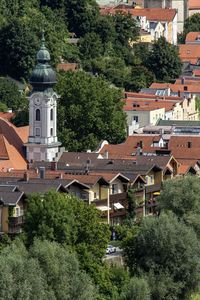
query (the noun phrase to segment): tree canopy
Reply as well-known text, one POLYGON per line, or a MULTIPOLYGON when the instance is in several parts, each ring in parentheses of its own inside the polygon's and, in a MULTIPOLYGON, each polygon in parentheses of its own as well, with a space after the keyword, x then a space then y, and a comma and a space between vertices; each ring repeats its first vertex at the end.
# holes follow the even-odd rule
POLYGON ((13 111, 17 111, 26 108, 28 103, 24 95, 23 95, 19 92, 17 84, 12 80, 8 78, 0 77, 0 97, 1 105, 4 104, 7 109, 9 108, 13 110, 13 111))
POLYGON ((200 224, 198 216, 200 212, 200 197, 199 199, 200 191, 200 181, 198 177, 194 176, 185 176, 187 177, 176 178, 172 180, 164 182, 161 194, 158 199, 159 205, 161 210, 167 211, 171 211, 174 213, 188 225, 193 227, 199 238, 200 236, 200 224))
POLYGON ((123 97, 121 91, 109 85, 103 78, 91 76, 91 75, 81 71, 73 73, 74 72, 60 73, 58 78, 57 91, 61 96, 58 108, 58 127, 60 140, 62 141, 64 146, 70 151, 81 151, 89 149, 94 150, 101 140, 105 139, 112 143, 117 143, 122 142, 125 137, 126 119, 125 114, 122 110, 123 104, 122 99, 123 97))
POLYGON ((166 81, 176 78, 181 74, 181 65, 182 67, 181 60, 180 60, 177 46, 171 45, 173 44, 168 43, 164 37, 160 37, 158 41, 154 43, 152 49, 147 56, 146 61, 146 65, 155 75, 157 80, 166 81))
POLYGON ((199 13, 195 13, 197 14, 194 14, 186 19, 184 23, 184 29, 183 34, 185 40, 186 35, 190 32, 199 32, 200 30, 200 15, 199 13))
POLYGON ((70 299, 86 300, 91 299, 97 299, 97 292, 88 275, 81 271, 76 257, 66 248, 54 242, 42 241, 36 240, 28 251, 21 242, 16 241, 2 250, 0 254, 0 280, 1 284, 0 295, 0 299, 21 299, 34 300, 38 299, 43 300, 49 299, 53 300, 70 299))
POLYGON ((178 220, 176 216, 171 214, 161 214, 160 217, 155 218, 149 217, 143 220, 137 235, 126 239, 124 252, 126 261, 132 274, 139 274, 146 278, 151 290, 151 295, 152 299, 168 300, 175 299, 186 299, 198 288, 199 280, 200 263, 199 258, 200 253, 199 242, 193 230, 178 220))

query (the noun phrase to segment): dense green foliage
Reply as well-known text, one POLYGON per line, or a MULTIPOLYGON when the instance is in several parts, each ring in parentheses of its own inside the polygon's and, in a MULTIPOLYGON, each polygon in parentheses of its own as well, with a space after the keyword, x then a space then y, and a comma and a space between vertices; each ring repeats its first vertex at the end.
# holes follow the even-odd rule
POLYGON ((185 41, 186 35, 190 32, 199 32, 200 30, 200 15, 199 13, 195 13, 197 14, 194 14, 186 19, 184 23, 184 29, 182 35, 181 33, 179 38, 181 43, 184 43, 185 41))
POLYGON ((198 177, 192 176, 185 176, 187 177, 179 178, 175 179, 169 182, 167 181, 164 183, 162 192, 158 199, 161 210, 170 211, 174 213, 188 225, 193 227, 199 238, 200 236, 200 223, 199 219, 200 207, 200 197, 199 199, 200 191, 200 181, 198 177))
POLYGON ((148 284, 146 280, 141 278, 133 277, 128 283, 128 284, 124 286, 120 299, 121 300, 133 300, 131 299, 138 300, 150 300, 150 290, 148 284))
POLYGON ((178 54, 178 48, 175 46, 167 42, 165 38, 161 37, 162 38, 159 38, 157 42, 155 42, 152 49, 149 53, 146 60, 146 65, 149 69, 153 71, 155 75, 157 80, 166 81, 179 77, 181 73, 181 61, 178 54))
POLYGON ((58 127, 60 139, 67 148, 69 150, 73 151, 91 149, 95 149, 101 140, 105 139, 112 143, 120 143, 125 137, 126 118, 124 113, 122 110, 123 102, 121 101, 122 97, 121 91, 109 85, 106 81, 99 77, 94 77, 84 72, 80 71, 73 73, 74 72, 61 73, 58 78, 57 90, 61 97, 58 109, 58 127))
POLYGON ((66 248, 55 243, 44 241, 38 241, 36 240, 31 248, 27 251, 22 243, 18 241, 3 249, 0 255, 0 280, 1 284, 0 295, 0 299, 11 299, 44 300, 49 299, 54 300, 58 299, 59 300, 63 299, 92 300, 97 299, 97 295, 94 286, 88 276, 80 270, 77 258, 66 248))
POLYGON ((27 106, 27 102, 24 96, 20 94, 19 90, 18 92, 18 87, 15 82, 7 78, 0 78, 0 98, 1 108, 3 104, 4 106, 5 104, 5 108, 9 109, 8 108, 13 110, 14 111, 20 110, 25 108, 27 106))
POLYGON ((136 236, 130 237, 126 240, 124 252, 126 261, 132 273, 144 276, 149 284, 152 300, 159 299, 159 300, 184 299, 188 299, 192 292, 198 288, 199 283, 200 259, 199 261, 200 253, 199 242, 193 230, 180 221, 173 214, 161 214, 161 216, 157 218, 150 217, 143 220, 141 224, 139 232, 136 236))

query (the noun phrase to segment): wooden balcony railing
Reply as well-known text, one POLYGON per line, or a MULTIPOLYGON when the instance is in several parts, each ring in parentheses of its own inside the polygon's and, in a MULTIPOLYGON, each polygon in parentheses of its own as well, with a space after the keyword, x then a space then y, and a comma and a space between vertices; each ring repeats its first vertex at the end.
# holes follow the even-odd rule
POLYGON ((110 202, 116 202, 124 200, 128 199, 127 198, 127 193, 125 192, 121 192, 123 193, 119 193, 110 195, 110 202))
POLYGON ((24 216, 19 216, 17 217, 9 217, 9 227, 14 227, 19 226, 24 224, 24 216))

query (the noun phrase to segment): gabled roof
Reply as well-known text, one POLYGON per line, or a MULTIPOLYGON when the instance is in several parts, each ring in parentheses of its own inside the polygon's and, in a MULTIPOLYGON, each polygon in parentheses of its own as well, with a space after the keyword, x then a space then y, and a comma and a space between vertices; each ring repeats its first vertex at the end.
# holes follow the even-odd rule
POLYGON ((0 162, 0 170, 11 168, 18 169, 26 169, 27 165, 26 159, 25 159, 23 151, 23 143, 27 141, 28 137, 28 127, 22 127, 18 128, 8 121, 2 118, 0 118, 0 158, 2 159, 0 162))
POLYGON ((66 192, 66 189, 59 183, 53 182, 50 184, 46 184, 38 182, 36 183, 29 181, 31 182, 27 181, 29 182, 18 182, 19 189, 27 194, 36 193, 44 193, 49 191, 52 190, 58 191, 61 190, 66 192))
POLYGON ((7 192, 0 192, 0 202, 7 206, 14 206, 20 201, 24 194, 24 192, 11 192, 5 191, 7 192))
POLYGON ((127 183, 131 180, 128 177, 120 173, 113 173, 101 172, 97 172, 93 171, 91 174, 97 175, 101 175, 104 179, 110 183, 111 183, 118 178, 123 182, 126 182, 127 183))

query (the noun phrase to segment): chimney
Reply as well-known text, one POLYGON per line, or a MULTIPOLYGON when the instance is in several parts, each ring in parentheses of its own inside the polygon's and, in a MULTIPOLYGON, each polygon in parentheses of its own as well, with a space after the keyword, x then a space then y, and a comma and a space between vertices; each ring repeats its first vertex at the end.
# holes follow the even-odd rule
POLYGON ((40 178, 39 176, 40 179, 45 179, 45 167, 39 167, 39 174, 40 178))
POLYGON ((104 158, 107 159, 109 158, 109 154, 108 150, 105 150, 104 153, 104 158))
POLYGON ((63 173, 60 173, 60 179, 63 179, 63 173))
POLYGON ((24 181, 28 182, 29 180, 29 176, 28 172, 25 172, 23 177, 24 181))
POLYGON ((51 170, 53 171, 57 171, 57 162, 56 161, 52 161, 51 164, 51 170))
POLYGON ((181 80, 181 84, 183 84, 184 86, 185 82, 185 77, 182 77, 181 80))

